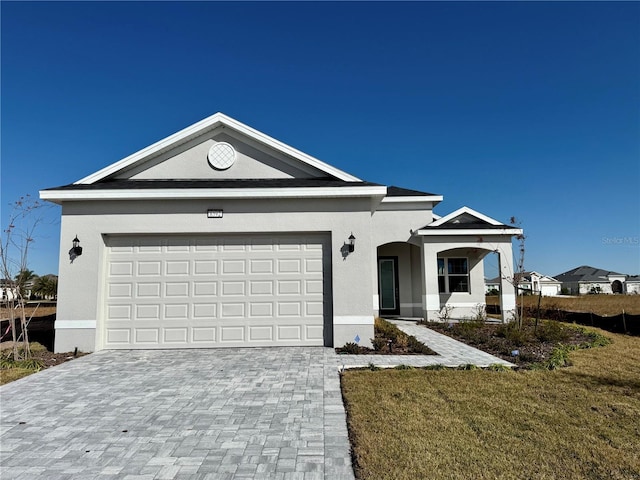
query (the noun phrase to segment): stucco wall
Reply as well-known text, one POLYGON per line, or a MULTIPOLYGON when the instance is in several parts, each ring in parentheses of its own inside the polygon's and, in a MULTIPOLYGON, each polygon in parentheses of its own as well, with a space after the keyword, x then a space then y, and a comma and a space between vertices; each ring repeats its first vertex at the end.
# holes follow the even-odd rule
POLYGON ((95 329, 100 327, 102 317, 101 304, 106 250, 103 234, 197 234, 276 232, 328 232, 331 237, 331 262, 332 266, 334 342, 336 346, 349 342, 357 335, 362 339, 360 344, 369 345, 373 334, 373 312, 371 301, 375 248, 369 235, 371 227, 370 199, 358 198, 354 199, 240 200, 229 200, 66 202, 63 206, 61 226, 61 242, 56 340, 56 351, 69 351, 76 347, 84 351, 95 350, 95 329), (83 254, 70 264, 67 252, 71 246, 71 240, 77 235, 83 248, 83 254), (352 231, 357 240, 355 251, 346 257, 342 255, 343 247, 352 231), (211 208, 222 209, 224 213, 221 219, 208 219, 205 212, 211 208))
POLYGON ((286 156, 279 152, 256 148, 245 141, 241 141, 225 133, 211 132, 194 139, 136 167, 126 170, 116 178, 147 179, 232 179, 301 178, 319 176, 324 176, 324 174, 308 166, 304 167, 299 162, 294 166, 288 162, 286 156), (210 147, 218 142, 225 142, 233 146, 236 151, 236 159, 232 167, 226 170, 215 170, 208 164, 207 155, 210 147))

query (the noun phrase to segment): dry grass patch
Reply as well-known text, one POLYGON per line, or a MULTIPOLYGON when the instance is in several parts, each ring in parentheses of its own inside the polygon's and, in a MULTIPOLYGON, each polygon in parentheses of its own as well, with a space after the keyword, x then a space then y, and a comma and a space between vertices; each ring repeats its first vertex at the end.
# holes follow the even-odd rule
MULTIPOLYGON (((56 306, 38 306, 31 304, 25 307, 25 312, 27 319, 32 315, 35 317, 39 317, 48 316, 56 313, 56 306)), ((6 307, 0 307, 0 319, 7 319, 11 317, 6 307)), ((21 312, 17 309, 14 309, 14 315, 18 316, 21 312)))
MULTIPOLYGON (((540 308, 546 310, 553 310, 557 309, 575 312, 589 312, 603 316, 620 315, 623 310, 628 314, 640 314, 640 295, 613 295, 600 294, 596 295, 586 295, 573 297, 565 296, 558 296, 554 297, 542 296, 540 308)), ((518 299, 518 303, 522 299, 525 306, 533 309, 537 309, 538 295, 528 295, 518 299)), ((486 302, 490 305, 499 305, 499 296, 486 296, 486 302)))
POLYGON ((343 394, 346 402, 356 470, 359 479, 446 479, 598 478, 627 479, 640 477, 640 338, 600 332, 613 339, 613 344, 606 347, 572 352, 571 357, 575 366, 554 371, 495 372, 484 370, 465 371, 455 370, 418 370, 346 371, 342 377, 343 394))

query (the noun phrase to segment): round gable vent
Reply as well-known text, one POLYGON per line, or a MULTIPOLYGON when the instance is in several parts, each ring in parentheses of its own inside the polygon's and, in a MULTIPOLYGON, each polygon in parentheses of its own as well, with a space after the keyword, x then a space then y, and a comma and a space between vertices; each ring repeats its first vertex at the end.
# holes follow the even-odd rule
POLYGON ((215 170, 225 170, 231 167, 235 161, 236 155, 235 149, 229 144, 225 142, 219 142, 210 147, 207 157, 209 163, 215 170))

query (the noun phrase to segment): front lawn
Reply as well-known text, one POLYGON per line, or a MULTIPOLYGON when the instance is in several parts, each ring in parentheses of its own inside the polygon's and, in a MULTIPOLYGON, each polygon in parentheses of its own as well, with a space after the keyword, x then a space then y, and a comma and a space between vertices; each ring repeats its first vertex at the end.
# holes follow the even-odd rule
POLYGON ((640 338, 598 331, 614 341, 608 346, 570 352, 573 366, 556 370, 499 371, 479 370, 420 370, 346 371, 341 377, 354 456, 354 464, 358 479, 523 479, 527 478, 574 479, 640 479, 640 338))

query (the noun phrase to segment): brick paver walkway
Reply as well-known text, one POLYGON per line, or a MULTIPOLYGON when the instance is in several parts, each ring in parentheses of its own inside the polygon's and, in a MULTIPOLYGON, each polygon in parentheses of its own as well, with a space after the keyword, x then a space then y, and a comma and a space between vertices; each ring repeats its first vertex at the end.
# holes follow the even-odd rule
POLYGON ((353 479, 344 408, 341 397, 336 356, 332 348, 265 348, 143 351, 101 351, 0 387, 0 477, 4 480, 120 479, 129 480, 193 479, 289 479, 294 480, 353 479))

